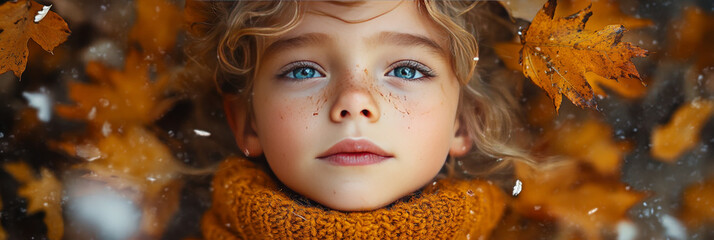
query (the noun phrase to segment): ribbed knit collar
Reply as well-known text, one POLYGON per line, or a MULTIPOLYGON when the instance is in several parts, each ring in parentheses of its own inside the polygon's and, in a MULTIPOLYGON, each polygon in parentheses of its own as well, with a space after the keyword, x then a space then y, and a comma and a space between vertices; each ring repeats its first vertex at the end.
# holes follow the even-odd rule
POLYGON ((281 190, 281 185, 268 174, 247 160, 235 158, 226 160, 215 175, 213 185, 213 205, 205 215, 202 224, 205 239, 481 239, 478 237, 487 237, 500 218, 505 206, 503 192, 493 185, 482 181, 461 181, 446 179, 438 181, 425 187, 420 193, 396 202, 387 207, 365 212, 342 212, 299 201, 287 191, 281 190))

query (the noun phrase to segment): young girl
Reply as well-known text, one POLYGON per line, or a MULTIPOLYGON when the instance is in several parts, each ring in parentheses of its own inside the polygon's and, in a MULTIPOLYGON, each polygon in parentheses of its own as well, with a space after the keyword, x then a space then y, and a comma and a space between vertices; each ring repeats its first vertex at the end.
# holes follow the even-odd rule
POLYGON ((500 189, 484 181, 447 178, 434 181, 448 158, 465 156, 493 161, 516 158, 521 152, 509 146, 506 139, 512 119, 505 101, 473 75, 478 56, 471 10, 476 6, 476 1, 417 1, 309 2, 238 1, 234 2, 189 2, 193 7, 191 28, 194 42, 188 49, 189 57, 212 73, 224 100, 224 107, 238 145, 249 159, 231 158, 223 163, 213 179, 213 206, 204 216, 202 227, 206 239, 367 239, 417 238, 434 239, 454 239, 487 237, 502 215, 505 199, 500 189))

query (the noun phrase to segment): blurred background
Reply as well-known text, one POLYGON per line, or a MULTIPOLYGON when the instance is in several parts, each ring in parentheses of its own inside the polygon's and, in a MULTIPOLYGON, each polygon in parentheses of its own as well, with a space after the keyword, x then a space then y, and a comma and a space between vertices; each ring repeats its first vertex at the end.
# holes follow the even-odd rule
MULTIPOLYGON (((211 172, 225 156, 240 155, 225 121, 218 96, 210 80, 200 79, 185 68, 187 60, 182 48, 187 39, 184 20, 186 2, 179 0, 45 0, 36 2, 48 6, 67 22, 72 34, 50 54, 30 40, 27 67, 19 79, 11 71, 0 75, 0 239, 173 239, 200 238, 200 218, 211 202, 211 172)), ((561 162, 543 162, 541 167, 513 166, 508 178, 499 180, 506 193, 512 196, 501 224, 495 231, 492 239, 714 239, 714 41, 714 0, 653 1, 639 0, 592 0, 592 15, 585 30, 596 30, 610 24, 622 24, 628 29, 623 40, 649 50, 649 57, 633 59, 646 86, 601 86, 595 110, 577 108, 565 99, 558 113, 544 91, 523 76, 518 63, 517 32, 531 20, 546 1, 513 0, 483 2, 474 10, 480 12, 479 38, 480 48, 478 71, 484 81, 503 86, 516 97, 515 108, 524 124, 515 135, 536 157, 561 156, 561 162)), ((589 1, 561 0, 555 16, 566 17, 588 6, 589 1)), ((458 161, 467 175, 475 163, 458 161)), ((0 0, 0 9, 14 2, 0 0)))

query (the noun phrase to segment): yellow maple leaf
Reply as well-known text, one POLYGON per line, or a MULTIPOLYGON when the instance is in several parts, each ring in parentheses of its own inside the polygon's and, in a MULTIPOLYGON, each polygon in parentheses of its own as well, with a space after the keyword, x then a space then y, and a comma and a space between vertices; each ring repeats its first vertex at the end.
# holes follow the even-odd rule
POLYGON ((50 10, 39 22, 35 20, 38 13, 44 6, 30 0, 21 0, 16 2, 9 1, 0 5, 0 73, 4 73, 12 70, 15 76, 20 77, 24 71, 27 63, 28 51, 27 44, 30 38, 36 42, 45 50, 50 52, 57 46, 66 40, 70 33, 71 33, 65 21, 58 15, 50 10))
POLYGON ((62 197, 62 186, 58 179, 47 169, 43 168, 41 169, 39 178, 36 178, 29 166, 23 162, 18 162, 14 163, 6 163, 3 168, 14 177, 22 185, 18 192, 19 196, 29 199, 28 208, 28 213, 32 214, 41 211, 45 211, 45 216, 44 221, 47 227, 48 231, 47 235, 49 239, 56 240, 62 239, 64 232, 64 223, 62 215, 62 209, 61 205, 62 197))
POLYGON ((557 111, 560 106, 563 94, 577 106, 595 108, 593 87, 601 84, 618 86, 625 82, 627 86, 633 86, 632 82, 641 83, 640 76, 630 58, 646 56, 647 51, 626 42, 620 42, 625 30, 622 25, 610 25, 596 32, 584 30, 585 24, 592 13, 589 7, 575 14, 564 18, 554 18, 556 0, 549 0, 537 14, 530 26, 522 32, 521 41, 523 47, 521 51, 521 62, 523 74, 544 90, 553 101, 557 111), (597 77, 588 77, 587 73, 594 73, 597 77))

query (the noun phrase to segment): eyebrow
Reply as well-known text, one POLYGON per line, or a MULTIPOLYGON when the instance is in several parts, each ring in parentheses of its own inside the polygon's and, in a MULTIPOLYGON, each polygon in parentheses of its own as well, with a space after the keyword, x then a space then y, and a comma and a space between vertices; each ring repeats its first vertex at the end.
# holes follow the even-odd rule
POLYGON ((269 45, 264 52, 266 56, 267 55, 276 52, 282 51, 286 49, 297 48, 312 45, 321 45, 327 42, 331 41, 332 37, 326 34, 322 33, 307 33, 295 37, 289 38, 279 39, 269 45))
POLYGON ((405 33, 393 32, 380 32, 376 37, 371 39, 370 44, 382 43, 386 43, 396 45, 404 46, 425 47, 436 53, 441 54, 445 53, 445 49, 441 47, 438 43, 431 39, 425 36, 421 35, 405 33))

